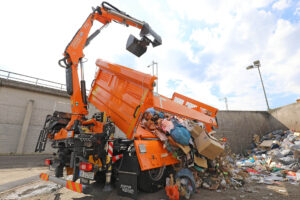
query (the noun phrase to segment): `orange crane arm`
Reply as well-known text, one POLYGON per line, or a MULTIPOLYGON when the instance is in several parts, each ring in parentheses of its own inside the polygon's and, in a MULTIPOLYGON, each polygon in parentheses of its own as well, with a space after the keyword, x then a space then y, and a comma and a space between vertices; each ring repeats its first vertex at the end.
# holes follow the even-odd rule
POLYGON ((137 56, 141 56, 146 50, 150 42, 154 48, 162 43, 160 36, 155 33, 146 22, 141 21, 134 18, 121 11, 107 2, 103 2, 102 7, 98 7, 91 13, 65 49, 64 58, 59 61, 59 65, 66 68, 66 72, 67 92, 71 97, 72 120, 68 128, 72 125, 74 120, 80 120, 83 116, 88 114, 87 107, 86 92, 83 71, 82 59, 84 58, 83 50, 90 42, 94 38, 100 33, 101 29, 112 21, 118 22, 127 26, 132 26, 141 29, 140 35, 141 39, 139 40, 130 34, 126 47, 128 50, 137 56), (90 30, 95 20, 100 22, 104 25, 89 36, 90 30), (81 66, 81 82, 79 79, 77 71, 79 63, 81 66), (150 40, 147 36, 149 35, 153 36, 154 40, 150 40))

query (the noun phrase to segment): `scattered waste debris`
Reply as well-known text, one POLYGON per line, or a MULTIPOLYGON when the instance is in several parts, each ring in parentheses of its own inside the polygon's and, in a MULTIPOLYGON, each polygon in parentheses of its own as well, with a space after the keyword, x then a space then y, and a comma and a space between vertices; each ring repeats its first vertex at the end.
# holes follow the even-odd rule
MULTIPOLYGON (((253 137, 252 149, 248 151, 248 155, 237 155, 231 152, 230 147, 221 139, 214 138, 214 133, 208 133, 205 131, 204 124, 190 120, 180 118, 164 113, 160 115, 151 109, 152 113, 148 112, 144 121, 143 127, 154 132, 165 136, 158 136, 166 146, 165 146, 181 163, 174 167, 177 174, 173 184, 168 177, 166 181, 166 192, 170 199, 179 199, 179 196, 186 199, 190 199, 191 195, 200 188, 203 188, 220 192, 229 188, 236 189, 243 186, 247 182, 254 182, 270 185, 287 181, 297 185, 300 180, 300 133, 289 131, 276 130, 261 137, 256 134, 253 137), (177 197, 169 195, 172 187, 172 194, 180 194, 177 197), (183 178, 179 178, 179 174, 186 174, 183 178), (180 126, 180 130, 173 130, 180 126)), ((239 198, 244 198, 244 195, 239 198)), ((171 178, 173 181, 173 174, 171 178)))
POLYGON ((249 181, 255 181, 259 183, 267 184, 271 185, 273 184, 277 184, 281 182, 289 182, 293 184, 298 184, 297 180, 300 181, 300 165, 299 161, 300 157, 299 155, 300 149, 300 135, 298 132, 294 132, 290 130, 285 131, 281 130, 277 130, 269 133, 260 138, 256 133, 253 137, 252 149, 248 151, 248 157, 240 157, 236 163, 237 167, 242 170, 246 171, 250 177, 249 181))
MULTIPOLYGON (((189 119, 181 118, 177 116, 157 111, 152 108, 146 111, 141 122, 143 128, 152 132, 164 143, 164 148, 173 153, 173 156, 180 161, 178 164, 174 165, 174 175, 172 174, 166 180, 166 186, 165 188, 167 196, 171 199, 178 199, 182 197, 189 200, 193 193, 197 192, 199 188, 204 188, 221 192, 221 191, 231 187, 236 188, 243 186, 245 180, 249 175, 247 171, 241 168, 237 169, 236 164, 235 154, 233 154, 223 138, 219 138, 214 137, 215 131, 207 133, 204 124, 189 119)), ((249 172, 257 172, 253 170, 249 172)))
POLYGON ((14 192, 5 197, 5 199, 10 200, 17 199, 21 199, 30 198, 39 194, 51 193, 56 191, 61 188, 61 186, 54 183, 46 183, 48 184, 29 186, 25 187, 14 192))

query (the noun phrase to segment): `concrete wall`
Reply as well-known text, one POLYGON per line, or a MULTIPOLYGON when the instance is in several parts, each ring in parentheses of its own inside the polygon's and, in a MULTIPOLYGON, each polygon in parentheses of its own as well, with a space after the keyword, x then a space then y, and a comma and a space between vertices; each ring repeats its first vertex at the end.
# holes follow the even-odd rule
MULTIPOLYGON (((51 114, 56 110, 66 112, 70 112, 70 103, 69 96, 64 92, 52 89, 4 79, 0 79, 0 153, 16 153, 19 149, 18 153, 33 153, 40 131, 42 128, 46 115, 51 114)), ((273 130, 282 129, 293 129, 300 130, 299 118, 300 116, 300 103, 295 103, 271 111, 271 114, 263 111, 219 111, 217 117, 219 124, 218 134, 223 137, 227 137, 233 151, 236 152, 241 152, 250 146, 252 141, 252 136, 255 134, 263 135, 273 130)), ((90 115, 98 111, 91 104, 89 109, 90 115)), ((115 137, 125 137, 125 135, 118 129, 115 137)), ((52 151, 48 142, 46 150, 47 154, 52 151)))
MULTIPOLYGON (((16 153, 20 141, 22 130, 24 127, 25 118, 27 107, 29 102, 32 102, 32 108, 29 118, 29 125, 25 132, 26 136, 24 139, 24 143, 23 147, 19 153, 30 153, 34 152, 35 147, 41 128, 43 125, 46 115, 53 114, 54 109, 66 112, 70 112, 70 106, 67 94, 63 92, 51 89, 18 82, 9 80, 0 79, 0 153, 16 153)), ((51 152, 50 145, 47 145, 46 152, 51 152)))
MULTIPOLYGON (((0 78, 0 154, 15 153, 24 154, 33 153, 41 130, 45 121, 46 116, 53 113, 55 110, 65 112, 70 112, 70 99, 66 92, 48 88, 0 78), (32 108, 28 108, 31 102, 32 108), (28 122, 28 126, 26 126, 26 122, 28 122)), ((89 105, 89 118, 96 112, 100 112, 92 105, 89 105)), ((49 142, 46 147, 45 153, 50 153, 54 151, 50 146, 49 142)), ((123 137, 125 136, 118 128, 116 131, 116 137, 123 137)))
POLYGON ((296 102, 298 103, 295 103, 280 107, 276 109, 271 110, 270 112, 271 116, 275 118, 281 122, 283 124, 290 129, 293 129, 297 131, 300 131, 300 102, 296 102))
POLYGON ((219 111, 217 116, 219 127, 217 131, 217 134, 222 137, 226 137, 227 138, 233 152, 241 152, 251 146, 252 139, 254 134, 257 134, 261 136, 265 134, 274 130, 282 129, 283 130, 287 130, 287 127, 275 118, 265 111, 219 111))

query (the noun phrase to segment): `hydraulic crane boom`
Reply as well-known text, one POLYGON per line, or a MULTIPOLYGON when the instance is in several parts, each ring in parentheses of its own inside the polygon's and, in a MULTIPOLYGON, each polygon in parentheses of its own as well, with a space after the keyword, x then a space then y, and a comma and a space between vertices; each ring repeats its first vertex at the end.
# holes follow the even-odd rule
POLYGON ((73 183, 84 174, 81 168, 81 164, 84 163, 90 166, 94 166, 93 172, 86 172, 94 177, 89 178, 95 180, 95 174, 101 174, 105 172, 106 186, 105 188, 109 188, 113 171, 112 165, 114 159, 122 157, 124 152, 127 156, 130 149, 134 147, 134 141, 126 139, 114 140, 115 126, 113 121, 106 117, 105 111, 94 113, 91 119, 87 120, 86 115, 88 114, 87 105, 86 90, 83 69, 83 58, 85 57, 83 50, 100 32, 106 25, 113 21, 128 26, 132 26, 140 29, 140 40, 131 35, 129 37, 126 45, 126 49, 138 57, 145 53, 150 42, 154 48, 162 43, 160 36, 155 33, 146 22, 141 21, 134 18, 121 11, 107 2, 103 2, 100 7, 95 8, 85 21, 67 46, 64 52, 64 57, 58 62, 60 66, 66 68, 66 78, 67 92, 71 97, 71 113, 57 112, 56 110, 53 115, 48 116, 42 129, 35 149, 36 152, 41 152, 45 150, 46 143, 48 138, 52 141, 51 147, 58 149, 53 159, 53 165, 55 169, 55 177, 62 177, 64 168, 66 168, 68 174, 73 174, 73 183), (104 25, 93 33, 89 35, 91 29, 95 20, 100 22, 104 25), (81 79, 78 75, 78 65, 81 69, 81 79), (116 146, 113 145, 116 140, 116 146))
POLYGON ((59 65, 66 68, 67 93, 71 96, 71 102, 72 118, 70 124, 65 128, 69 129, 75 120, 80 120, 83 116, 88 114, 87 107, 86 92, 83 71, 82 59, 84 58, 83 50, 90 42, 93 39, 100 33, 101 29, 112 21, 114 21, 127 26, 132 26, 141 29, 140 34, 141 39, 139 40, 132 35, 129 36, 126 47, 127 50, 139 57, 146 52, 147 46, 151 43, 154 48, 162 43, 160 36, 153 31, 147 23, 134 18, 121 11, 107 2, 103 2, 101 6, 96 8, 92 12, 67 46, 64 53, 64 58, 59 61, 59 65), (95 20, 100 22, 104 25, 89 36, 90 30, 95 20), (79 85, 79 79, 77 71, 79 63, 81 66, 81 80, 79 85), (150 35, 155 39, 151 40, 146 36, 150 35))

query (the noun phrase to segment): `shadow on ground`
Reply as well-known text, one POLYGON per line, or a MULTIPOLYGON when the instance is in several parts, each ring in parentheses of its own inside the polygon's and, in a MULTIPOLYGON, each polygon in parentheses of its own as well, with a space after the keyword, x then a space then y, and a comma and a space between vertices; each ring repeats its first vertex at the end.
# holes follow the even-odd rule
MULTIPOLYGON (((204 189, 200 189, 197 193, 192 196, 191 200, 195 200, 199 199, 204 200, 210 200, 214 199, 223 200, 240 200, 238 199, 247 200, 260 200, 264 199, 269 200, 280 200, 284 199, 293 200, 300 200, 300 194, 299 185, 293 185, 289 183, 281 183, 274 185, 269 185, 253 183, 249 183, 243 187, 236 190, 232 189, 229 189, 225 191, 212 191, 204 189)), ((116 199, 121 200, 127 200, 130 198, 118 196, 116 188, 112 192, 106 193, 102 191, 103 185, 93 184, 91 194, 87 196, 79 198, 73 198, 73 200, 94 200, 99 199, 108 200, 112 200, 116 199)), ((138 192, 138 199, 145 200, 160 200, 168 199, 163 189, 155 193, 148 193, 138 192)))
MULTIPOLYGON (((73 200, 94 200, 98 199, 105 200, 112 200, 116 199, 121 200, 128 200, 131 198, 120 196, 119 197, 117 189, 115 185, 114 184, 113 189, 111 192, 104 192, 103 190, 104 184, 93 183, 92 185, 91 183, 91 188, 88 196, 77 198, 73 198, 73 200)), ((168 199, 164 192, 165 191, 161 189, 161 190, 155 193, 150 193, 138 192, 138 198, 136 199, 147 200, 168 199)))

